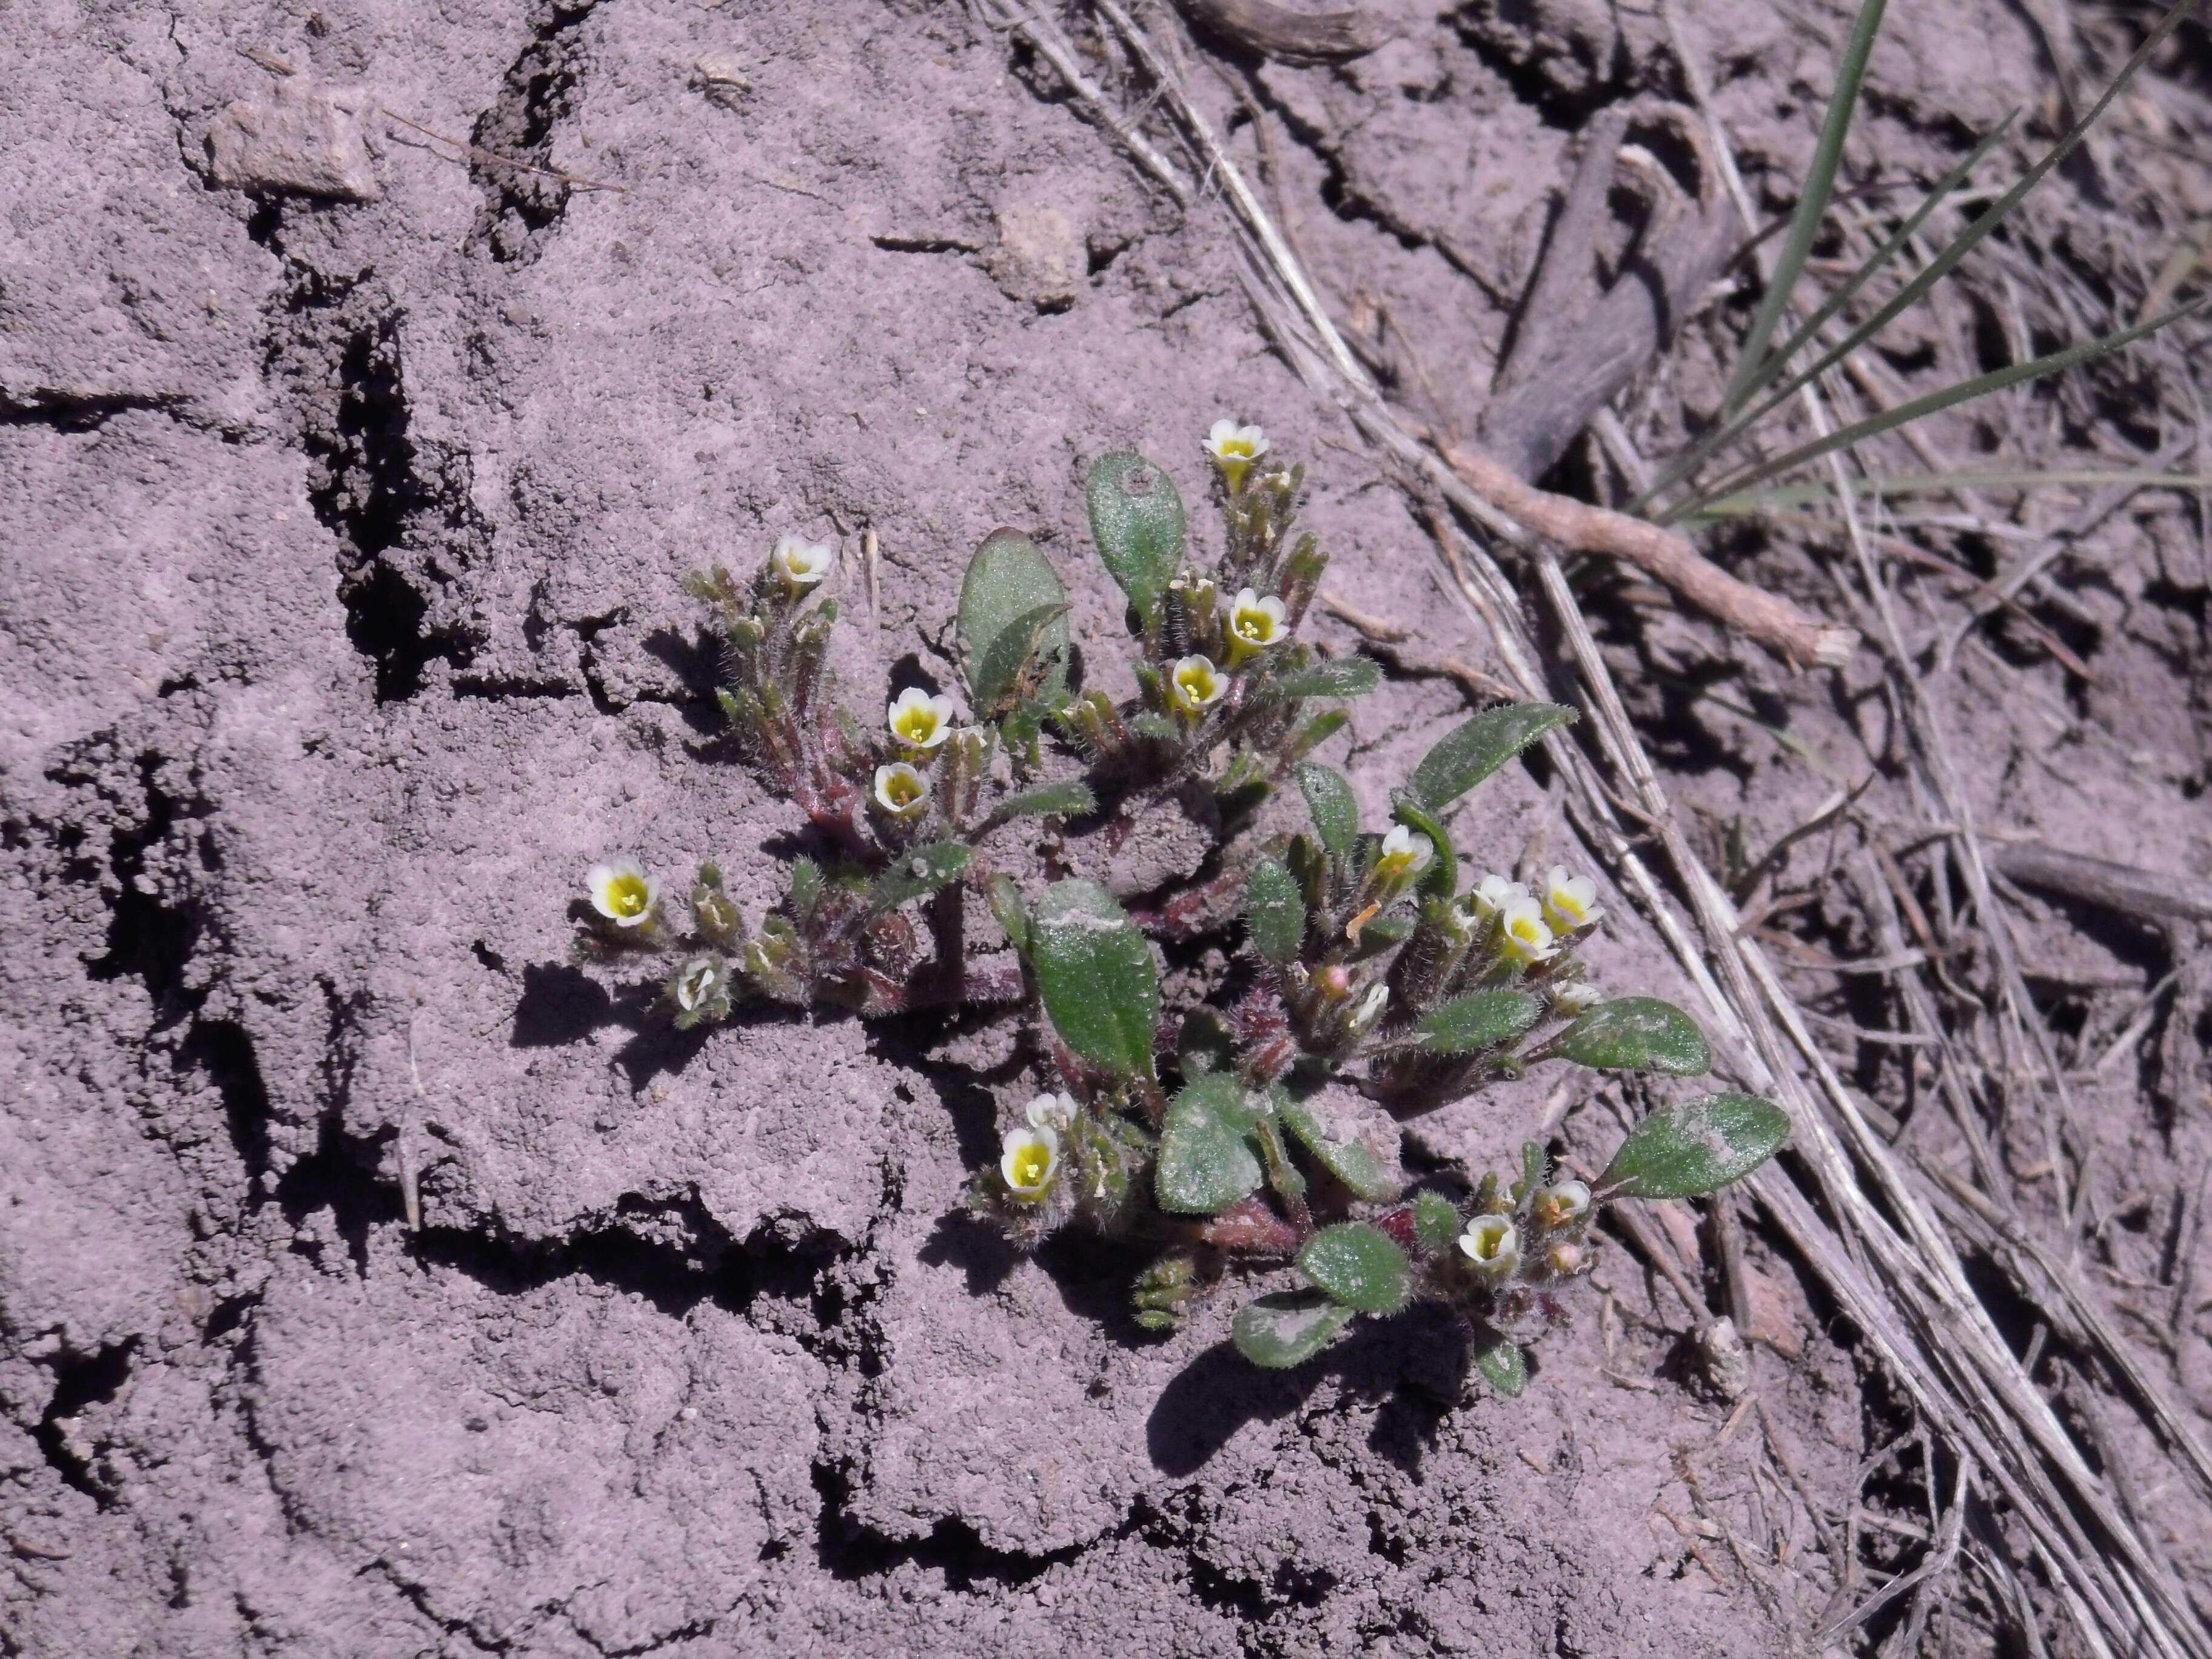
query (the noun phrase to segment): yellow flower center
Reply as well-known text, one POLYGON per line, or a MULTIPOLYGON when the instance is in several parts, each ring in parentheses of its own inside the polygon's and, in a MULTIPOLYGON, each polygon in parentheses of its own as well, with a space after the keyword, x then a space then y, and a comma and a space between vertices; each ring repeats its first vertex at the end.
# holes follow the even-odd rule
POLYGON ((650 892, 647 884, 641 875, 617 874, 608 881, 605 891, 606 907, 617 916, 626 918, 643 915, 650 902, 650 892))
POLYGON ((1053 1152, 1041 1139, 1023 1144, 1014 1151, 1012 1165, 1012 1185, 1022 1188, 1033 1188, 1042 1183, 1050 1169, 1053 1159, 1053 1152))
POLYGON ((1249 460, 1256 458, 1257 449, 1252 440, 1239 436, 1223 439, 1217 452, 1224 459, 1239 459, 1249 460))
POLYGON ((1276 635, 1276 623, 1270 612, 1256 608, 1240 609, 1232 618, 1231 629, 1243 641, 1256 646, 1263 646, 1273 642, 1276 635))
POLYGON ((935 711, 925 704, 903 709, 894 721, 894 732, 903 740, 916 746, 926 746, 938 729, 939 722, 935 711))
POLYGON ((894 808, 902 809, 913 805, 923 799, 927 787, 918 775, 907 772, 895 772, 885 778, 882 788, 884 796, 894 808))
POLYGON ((1174 679, 1186 705, 1193 708, 1201 708, 1212 700, 1217 692, 1218 677, 1209 665, 1195 664, 1176 671, 1174 679))

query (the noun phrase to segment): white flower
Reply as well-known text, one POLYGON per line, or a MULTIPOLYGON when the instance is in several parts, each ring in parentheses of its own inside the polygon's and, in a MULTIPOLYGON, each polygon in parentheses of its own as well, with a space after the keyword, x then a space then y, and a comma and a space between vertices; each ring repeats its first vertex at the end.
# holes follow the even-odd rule
POLYGON ((1240 475, 1243 468, 1267 453, 1271 445, 1263 428, 1258 425, 1239 426, 1232 416, 1215 420, 1204 443, 1205 449, 1225 471, 1233 465, 1240 475))
POLYGON ((1433 845, 1429 837, 1401 824, 1394 826, 1383 837, 1375 868, 1376 876, 1389 880, 1416 876, 1427 867, 1433 857, 1433 845))
POLYGON ((827 575, 835 562, 835 550, 827 544, 811 544, 796 536, 787 535, 779 538, 770 556, 770 566, 787 589, 795 592, 817 584, 827 575))
POLYGON ((1057 1170, 1059 1157, 1059 1135, 1049 1127, 1011 1129, 1005 1136, 1000 1167, 1001 1176, 1012 1197, 1025 1201, 1036 1201, 1045 1194, 1057 1170))
POLYGON ((1522 896, 1510 900, 1498 912, 1500 928, 1500 950, 1508 957, 1526 965, 1546 961, 1557 953, 1552 930, 1544 921, 1539 902, 1532 897, 1522 896))
POLYGON ((1570 1180, 1538 1189, 1533 1200, 1533 1209, 1537 1220, 1546 1227, 1561 1227, 1589 1214, 1593 1196, 1588 1184, 1577 1180, 1570 1180))
POLYGON ((1601 917, 1595 882, 1589 878, 1571 876, 1565 866, 1555 866, 1550 869, 1544 885, 1542 905, 1545 918, 1553 930, 1565 934, 1596 923, 1601 917))
POLYGON ((953 732, 954 707, 951 699, 944 695, 932 695, 918 687, 908 687, 887 707, 887 723, 898 741, 914 749, 927 750, 941 745, 953 732))
POLYGON ((1517 1228, 1504 1215, 1482 1215, 1471 1221, 1458 1240, 1459 1249, 1482 1278, 1495 1282, 1510 1277, 1519 1264, 1521 1252, 1517 1228))
POLYGON ((592 866, 587 872, 587 888, 592 905, 600 915, 623 927, 636 927, 651 920, 659 896, 659 884, 636 860, 624 856, 592 866))
POLYGON ((1346 1032, 1355 1036, 1364 1033, 1374 1024, 1387 1006, 1389 1000, 1388 986, 1378 982, 1369 989, 1357 1009, 1346 1022, 1346 1032))
POLYGON ((1261 597, 1254 588, 1245 587, 1237 593, 1227 623, 1231 656, 1241 659, 1282 642, 1288 635, 1287 613, 1283 600, 1273 596, 1261 597))
POLYGON ((1573 980, 1553 987, 1550 993, 1552 1003, 1558 1012, 1570 1016, 1579 1014, 1605 1000, 1602 990, 1584 980, 1573 980))
POLYGON ((1194 715, 1220 701, 1229 690, 1229 682, 1210 659, 1201 654, 1182 658, 1174 665, 1170 676, 1170 696, 1176 708, 1194 715))
POLYGON ((1524 885, 1493 872, 1486 875, 1468 897, 1475 919, 1485 921, 1498 915, 1513 900, 1528 897, 1528 890, 1524 885))
POLYGON ((875 799, 884 811, 897 817, 913 817, 927 809, 931 793, 929 781, 912 765, 902 762, 879 766, 874 772, 873 790, 875 799))
POLYGON ((1031 1127, 1042 1131, 1064 1132, 1071 1127, 1078 1109, 1077 1104, 1070 1094, 1063 1092, 1039 1095, 1030 1103, 1025 1109, 1025 1118, 1031 1127))
POLYGON ((674 996, 678 1007, 687 1013, 714 1001, 727 985, 728 966, 720 957, 708 955, 692 958, 680 969, 674 981, 674 996))

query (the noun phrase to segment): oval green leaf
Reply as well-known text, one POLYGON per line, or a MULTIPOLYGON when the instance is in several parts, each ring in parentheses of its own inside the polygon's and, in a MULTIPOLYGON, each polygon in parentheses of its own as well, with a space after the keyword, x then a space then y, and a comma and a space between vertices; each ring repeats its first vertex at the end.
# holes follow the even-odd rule
POLYGON ((1244 897, 1244 914, 1252 945, 1262 960, 1284 967, 1297 958, 1306 933, 1306 909, 1296 880, 1285 866, 1268 859, 1255 865, 1248 876, 1244 897))
POLYGON ((1310 1281, 1338 1302, 1363 1312, 1388 1313, 1403 1305, 1410 1292, 1410 1267, 1403 1249, 1387 1234, 1368 1222, 1347 1222, 1324 1228, 1309 1240, 1298 1256, 1298 1267, 1310 1281))
POLYGON ((1053 612, 1067 603, 1064 588, 1055 572, 1030 538, 1006 528, 988 536, 971 559, 963 585, 958 613, 958 632, 963 667, 976 713, 988 713, 1008 698, 1024 663, 1033 654, 1046 665, 1041 693, 1050 702, 1064 689, 1070 640, 1066 616, 1053 612))
POLYGON ((1478 1054, 1514 1040, 1529 1030, 1541 1017, 1544 1004, 1536 996, 1518 990, 1503 989, 1459 997, 1437 1006, 1419 1021, 1419 1046, 1434 1053, 1478 1054))
POLYGON ((1279 1292, 1263 1297, 1239 1310, 1232 1322, 1232 1336, 1238 1351, 1251 1363, 1265 1369, 1285 1370, 1293 1368, 1320 1352, 1338 1337, 1353 1316, 1352 1309, 1307 1292, 1279 1292))
POLYGON ((1296 777, 1322 844, 1333 856, 1341 860, 1349 854, 1358 835, 1358 804, 1351 785, 1340 773, 1325 765, 1306 762, 1297 768, 1296 777))
POLYGON ((1083 781, 1073 779, 1045 785, 1012 795, 1000 802, 990 816, 1000 822, 1026 816, 1055 815, 1078 817, 1095 811, 1097 803, 1093 791, 1083 781))
POLYGON ((1318 1120, 1304 1103, 1285 1097, 1278 1107, 1279 1115, 1294 1135, 1324 1168, 1358 1197, 1373 1202, 1389 1202, 1397 1198, 1402 1184, 1370 1147, 1359 1141, 1332 1139, 1324 1133, 1318 1120))
POLYGON ((1263 1178, 1263 1168, 1249 1134, 1264 1103, 1255 1107, 1240 1079, 1229 1073, 1208 1073, 1187 1086, 1170 1104, 1162 1133, 1155 1177, 1156 1194, 1161 1209, 1176 1214, 1216 1214, 1256 1189, 1263 1178))
POLYGON ((1498 1392, 1510 1398, 1518 1398, 1525 1389, 1528 1376, 1524 1352, 1510 1340, 1486 1326, 1478 1327, 1472 1354, 1477 1368, 1498 1392))
POLYGON ((1103 562, 1142 619, 1149 623, 1182 562, 1185 530, 1184 508, 1171 477, 1134 451, 1112 451, 1093 461, 1085 480, 1086 503, 1093 535, 1103 562))
POLYGON ((1030 958, 1046 1012, 1063 1042, 1083 1060, 1121 1077, 1151 1076, 1159 1004, 1157 969, 1149 944, 1106 888, 1088 881, 1064 880, 1048 886, 1030 916, 1030 958))
POLYGON ((1596 1185, 1606 1197, 1677 1199, 1702 1195, 1738 1181, 1766 1162, 1789 1137, 1788 1116, 1772 1103, 1755 1097, 1729 1092, 1656 1111, 1639 1123, 1613 1157, 1596 1185))
POLYGON ((1276 698, 1351 697, 1366 695, 1379 687, 1382 678, 1380 666, 1372 659, 1360 655, 1323 661, 1268 681, 1263 688, 1264 695, 1276 698))
POLYGON ((1409 793, 1432 813, 1442 810, 1550 731, 1577 718, 1574 709, 1547 702, 1504 705, 1476 715, 1445 736, 1425 756, 1408 783, 1409 793))
POLYGON ((1547 1054, 1598 1069, 1617 1071, 1649 1071, 1679 1076, 1702 1075, 1711 1068, 1711 1052, 1702 1032, 1688 1014, 1661 999, 1633 996, 1601 1003, 1588 1009, 1545 1048, 1547 1054))
POLYGON ((1454 1249, 1464 1226, 1458 1207, 1442 1194, 1427 1188, 1416 1194, 1413 1205, 1414 1232, 1421 1248, 1433 1255, 1446 1255, 1454 1249))

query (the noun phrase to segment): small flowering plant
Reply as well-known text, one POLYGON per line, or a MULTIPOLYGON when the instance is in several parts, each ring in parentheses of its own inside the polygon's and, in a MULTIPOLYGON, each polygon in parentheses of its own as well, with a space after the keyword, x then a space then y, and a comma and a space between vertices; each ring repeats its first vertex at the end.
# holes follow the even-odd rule
POLYGON ((675 905, 641 862, 613 857, 588 871, 579 949, 587 961, 668 958, 661 1000, 679 1028, 717 1023, 750 999, 875 1015, 997 1005, 1037 1025, 1038 1085, 970 1188, 970 1206, 1027 1249, 1065 1228, 1147 1243, 1158 1253, 1132 1288, 1137 1322, 1167 1330, 1225 1284, 1279 1273, 1291 1282, 1244 1305, 1231 1323, 1237 1348, 1263 1367, 1304 1364, 1363 1315, 1386 1316, 1424 1298, 1462 1319, 1475 1364, 1506 1394, 1522 1389, 1525 1346, 1565 1315, 1561 1295, 1593 1262, 1593 1227, 1608 1202, 1708 1193, 1757 1169, 1786 1138, 1787 1119, 1765 1101, 1723 1092, 1652 1113, 1592 1181, 1565 1176, 1531 1143, 1510 1182, 1486 1175, 1464 1200, 1402 1174, 1395 1124, 1544 1063, 1688 1078, 1709 1070, 1707 1043, 1689 1016, 1660 1000, 1599 993, 1583 958, 1603 918, 1593 879, 1555 866, 1538 883, 1468 870, 1442 819, 1467 792, 1574 716, 1554 704, 1503 705, 1448 732, 1392 795, 1388 823, 1364 828, 1350 781, 1313 757, 1380 673, 1365 658, 1325 659, 1297 635, 1328 560, 1311 535, 1294 532, 1304 469, 1278 465, 1265 432, 1223 420, 1204 441, 1225 533, 1220 556, 1201 568, 1187 554, 1183 503, 1166 471, 1130 451, 1104 455, 1089 469, 1085 500, 1100 557, 1127 599, 1137 696, 1122 702, 1076 684, 1064 586, 1036 545, 1012 530, 994 532, 971 560, 957 606, 958 693, 907 685, 874 723, 838 703, 826 667, 832 551, 787 537, 747 581, 719 567, 688 585, 714 608, 725 645, 724 708, 744 758, 806 814, 816 846, 790 863, 787 896, 750 926, 710 863, 675 905), (1066 874, 1064 836, 1073 824, 1126 834, 1146 811, 1193 810, 1216 844, 1207 870, 1133 916, 1104 886, 1066 874), (1166 1007, 1154 939, 1218 943, 1230 966, 1166 1007), (1260 807, 1294 783, 1306 828, 1261 834, 1260 807), (970 951, 970 896, 1012 951, 970 951))

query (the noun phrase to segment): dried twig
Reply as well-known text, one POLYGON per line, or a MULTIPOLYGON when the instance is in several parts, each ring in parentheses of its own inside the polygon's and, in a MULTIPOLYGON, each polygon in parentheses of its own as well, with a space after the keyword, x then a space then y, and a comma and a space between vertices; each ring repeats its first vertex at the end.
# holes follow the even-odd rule
POLYGON ((1297 11, 1273 3, 1273 0, 1178 0, 1185 14, 1201 28, 1236 46, 1291 64, 1308 64, 1346 61, 1376 51, 1398 32, 1387 19, 1356 11, 1310 13, 1297 11))
POLYGON ((2168 925, 2179 920, 2212 921, 2212 884, 2189 877, 2141 869, 2031 842, 1993 842, 1988 849, 1990 865, 2008 880, 2160 925, 2168 925))
POLYGON ((550 179, 579 191, 628 193, 629 186, 574 174, 563 170, 526 162, 490 151, 467 141, 445 135, 386 107, 380 112, 388 118, 459 151, 472 163, 497 167, 550 179))

